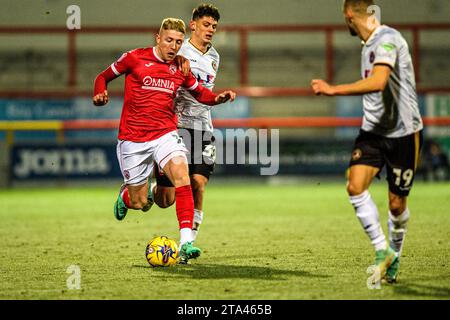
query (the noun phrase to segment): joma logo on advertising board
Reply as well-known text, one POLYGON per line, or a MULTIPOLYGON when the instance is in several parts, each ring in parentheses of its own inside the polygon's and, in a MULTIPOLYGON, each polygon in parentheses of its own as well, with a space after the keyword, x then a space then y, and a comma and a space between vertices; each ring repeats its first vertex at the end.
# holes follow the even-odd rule
POLYGON ((105 151, 100 149, 92 149, 88 150, 76 149, 23 149, 18 151, 16 162, 13 167, 14 175, 20 178, 27 178, 32 175, 43 176, 73 175, 98 174, 103 174, 108 173, 111 167, 108 161, 105 151))

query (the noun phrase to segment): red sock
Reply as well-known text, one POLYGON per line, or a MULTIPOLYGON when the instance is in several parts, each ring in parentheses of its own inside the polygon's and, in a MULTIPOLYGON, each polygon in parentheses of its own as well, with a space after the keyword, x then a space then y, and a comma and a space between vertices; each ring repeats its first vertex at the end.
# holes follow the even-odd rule
POLYGON ((122 191, 121 196, 121 197, 125 204, 127 208, 131 208, 130 199, 129 195, 128 188, 126 188, 122 191))
POLYGON ((194 208, 194 203, 191 185, 187 185, 185 186, 179 187, 175 189, 176 203, 176 211, 180 229, 187 228, 192 229, 193 224, 194 208))

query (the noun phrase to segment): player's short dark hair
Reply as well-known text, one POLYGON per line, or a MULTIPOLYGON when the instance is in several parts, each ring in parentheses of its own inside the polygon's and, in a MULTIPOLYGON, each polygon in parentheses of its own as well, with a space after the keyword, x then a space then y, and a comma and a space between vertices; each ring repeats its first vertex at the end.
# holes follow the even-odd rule
POLYGON ((193 10, 192 16, 192 20, 196 20, 201 18, 205 16, 210 17, 211 17, 218 22, 220 18, 220 14, 218 9, 212 5, 210 4, 201 4, 193 10))
POLYGON ((358 13, 367 13, 367 8, 372 5, 376 5, 374 0, 344 0, 343 7, 344 11, 350 8, 354 11, 358 13))

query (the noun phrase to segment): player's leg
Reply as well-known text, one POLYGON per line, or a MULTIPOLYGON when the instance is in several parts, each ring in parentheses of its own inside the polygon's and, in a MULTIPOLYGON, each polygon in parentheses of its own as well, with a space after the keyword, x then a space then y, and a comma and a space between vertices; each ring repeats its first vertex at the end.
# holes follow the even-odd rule
POLYGON ((387 173, 387 177, 389 184, 389 212, 388 225, 390 246, 397 254, 397 260, 387 271, 386 280, 391 283, 396 281, 398 276, 401 255, 407 230, 407 226, 410 216, 410 212, 407 205, 407 198, 412 187, 414 179, 422 142, 421 132, 406 137, 395 139, 389 147, 393 150, 388 154, 387 173))
POLYGON ((136 210, 141 210, 146 207, 147 207, 148 203, 148 182, 144 182, 143 184, 137 185, 127 185, 126 189, 128 193, 129 202, 128 203, 128 208, 136 210))
POLYGON ((156 164, 154 169, 156 180, 156 184, 152 185, 154 198, 154 202, 161 208, 167 208, 173 205, 175 201, 175 188, 171 181, 165 174, 160 171, 156 164))
POLYGON ((135 143, 128 141, 119 141, 117 147, 117 156, 119 161, 119 165, 124 178, 124 183, 120 189, 119 194, 114 206, 114 214, 117 220, 123 220, 129 209, 148 211, 153 203, 149 197, 149 191, 147 179, 151 175, 153 164, 149 157, 150 147, 150 143, 135 143))
POLYGON ((191 130, 186 130, 182 132, 184 141, 191 141, 189 147, 191 164, 189 166, 189 172, 191 180, 191 186, 193 191, 194 203, 194 214, 193 235, 193 239, 196 240, 198 233, 204 217, 203 203, 206 185, 208 184, 210 176, 214 170, 216 154, 216 149, 214 143, 215 139, 211 132, 191 130), (190 135, 189 140, 185 138, 186 133, 190 135), (198 140, 200 136, 202 140, 198 140))
POLYGON ((180 256, 186 263, 189 259, 198 257, 202 253, 200 249, 193 246, 192 241, 192 230, 194 211, 194 204, 188 169, 186 154, 187 150, 182 140, 175 131, 167 134, 159 139, 159 147, 155 154, 155 160, 174 186, 176 203, 176 211, 179 224, 180 234, 180 256))
POLYGON ((194 203, 194 221, 192 230, 193 232, 193 240, 196 240, 200 226, 203 221, 203 200, 206 186, 208 182, 208 178, 203 175, 199 174, 191 174, 191 185, 193 193, 194 203))
POLYGON ((144 182, 139 185, 130 185, 124 184, 121 186, 118 198, 116 201, 114 209, 115 215, 118 220, 122 220, 125 216, 128 210, 128 209, 141 210, 145 212, 149 211, 153 204, 153 199, 148 182, 144 182))
POLYGON ((379 221, 379 215, 377 207, 372 199, 368 189, 373 179, 381 169, 375 167, 364 165, 354 165, 350 167, 347 185, 347 191, 350 197, 350 201, 354 208, 358 219, 369 238, 375 250, 375 251, 384 250, 386 249, 387 243, 379 221))
POLYGON ((174 187, 170 187, 162 186, 158 184, 156 184, 154 188, 155 202, 160 208, 167 208, 173 205, 175 202, 176 197, 175 196, 175 189, 174 187))
POLYGON ((405 237, 407 230, 407 226, 410 216, 409 210, 407 206, 407 196, 400 196, 389 191, 389 205, 388 224, 388 228, 390 247, 397 253, 397 260, 387 269, 386 278, 387 282, 392 283, 397 281, 398 273, 399 273, 400 259, 405 237))
POLYGON ((388 221, 389 233, 390 246, 400 255, 402 250, 404 237, 406 233, 407 225, 410 215, 409 210, 407 206, 407 196, 400 196, 389 191, 389 217, 388 221))
POLYGON ((356 139, 349 170, 347 189, 351 203, 355 210, 356 215, 373 246, 375 251, 375 262, 376 270, 374 267, 371 281, 374 284, 381 280, 387 269, 395 258, 395 253, 389 248, 379 220, 379 215, 377 207, 372 199, 368 189, 374 177, 378 175, 384 165, 383 144, 382 137, 362 131, 356 139))
POLYGON ((378 283, 385 275, 389 266, 395 261, 395 255, 394 251, 390 249, 380 223, 378 210, 368 190, 369 186, 373 179, 378 173, 380 169, 374 167, 363 165, 355 165, 350 168, 347 190, 350 197, 350 201, 354 208, 358 219, 365 232, 369 238, 375 251, 375 263, 376 269, 372 269, 371 280, 372 285, 378 283))
POLYGON ((194 203, 191 185, 188 173, 187 157, 179 157, 172 158, 163 168, 166 175, 172 182, 175 188, 176 206, 176 210, 179 223, 180 233, 180 248, 181 261, 185 264, 189 259, 196 258, 200 255, 201 251, 199 248, 193 246, 193 242, 192 231, 194 215, 194 203))

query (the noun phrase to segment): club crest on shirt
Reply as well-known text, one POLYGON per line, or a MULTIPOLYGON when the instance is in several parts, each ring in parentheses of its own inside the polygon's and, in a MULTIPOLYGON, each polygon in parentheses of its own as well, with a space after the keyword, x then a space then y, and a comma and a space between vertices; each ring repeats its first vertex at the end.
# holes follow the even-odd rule
POLYGON ((171 74, 175 74, 177 70, 177 66, 175 64, 171 64, 169 67, 169 70, 171 74))
POLYGON ((357 148, 359 149, 355 149, 352 154, 352 161, 356 161, 360 159, 362 155, 362 153, 361 149, 357 148))
POLYGON ((123 173, 126 179, 129 179, 130 177, 130 172, 128 170, 124 170, 123 173))
POLYGON ((212 61, 212 67, 214 71, 217 71, 217 65, 216 61, 212 61))

